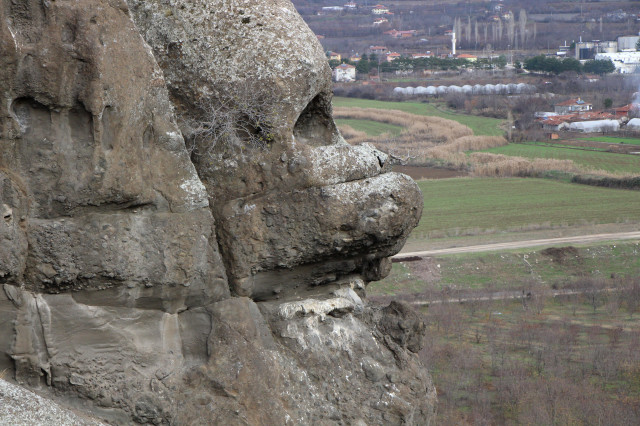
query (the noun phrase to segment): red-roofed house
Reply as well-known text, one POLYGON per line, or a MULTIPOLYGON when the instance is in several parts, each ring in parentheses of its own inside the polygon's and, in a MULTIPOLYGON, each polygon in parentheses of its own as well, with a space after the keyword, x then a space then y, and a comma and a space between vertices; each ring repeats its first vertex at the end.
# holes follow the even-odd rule
POLYGON ((387 53, 386 58, 386 60, 387 62, 391 62, 401 57, 401 54, 394 52, 390 53, 387 53))
POLYGON ((469 62, 476 62, 477 60, 477 56, 470 54, 460 54, 456 56, 459 59, 464 59, 468 61, 469 62))
POLYGON ((544 117, 539 120, 542 124, 544 129, 549 130, 561 130, 566 127, 569 123, 604 120, 616 120, 618 117, 607 112, 601 111, 589 111, 587 112, 577 113, 544 117))
POLYGON ((575 113, 580 112, 591 111, 593 107, 592 104, 586 102, 578 98, 576 99, 571 99, 564 102, 559 103, 554 106, 554 111, 559 114, 564 114, 575 113))
POLYGON ((400 31, 393 29, 394 30, 385 31, 384 33, 385 35, 389 35, 394 38, 408 38, 412 37, 416 34, 416 30, 412 30, 400 31))
POLYGON ((634 106, 634 104, 629 104, 624 106, 615 108, 613 110, 614 115, 619 118, 622 117, 628 116, 630 111, 637 109, 637 106, 634 106))

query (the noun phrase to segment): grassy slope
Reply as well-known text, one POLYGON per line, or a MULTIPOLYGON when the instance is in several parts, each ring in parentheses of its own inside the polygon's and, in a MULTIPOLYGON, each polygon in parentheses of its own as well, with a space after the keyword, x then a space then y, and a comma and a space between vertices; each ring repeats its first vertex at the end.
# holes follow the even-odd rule
POLYGON ((345 125, 351 126, 354 130, 363 131, 370 136, 378 136, 384 133, 388 133, 394 135, 398 135, 403 131, 403 127, 395 125, 374 121, 370 120, 350 119, 336 119, 335 121, 338 126, 345 125))
POLYGON ((459 114, 442 111, 430 104, 414 102, 391 102, 350 98, 334 97, 333 102, 334 106, 343 107, 357 107, 364 108, 393 109, 419 115, 434 116, 440 117, 456 121, 467 126, 472 129, 475 135, 503 136, 504 132, 500 127, 502 120, 490 118, 459 114))
POLYGON ((487 152, 529 158, 545 158, 565 160, 571 160, 578 164, 597 169, 613 172, 619 172, 638 173, 640 170, 640 157, 631 155, 575 149, 564 148, 560 147, 540 146, 521 144, 512 144, 504 146, 488 149, 487 152))
POLYGON ((640 272, 640 243, 633 241, 577 247, 575 255, 569 255, 560 262, 542 253, 545 247, 492 252, 486 252, 437 256, 433 258, 431 268, 435 267, 441 276, 436 282, 427 283, 414 268, 418 264, 414 262, 395 263, 389 276, 383 280, 369 285, 367 291, 371 295, 398 295, 424 292, 429 289, 439 290, 449 287, 460 289, 517 289, 526 283, 542 283, 547 288, 556 283, 559 287, 580 277, 592 275, 609 281, 611 276, 620 277, 636 277, 640 272))
POLYGON ((422 181, 418 183, 424 195, 424 209, 422 218, 412 238, 424 236, 435 231, 446 233, 451 230, 480 229, 492 229, 496 232, 530 226, 532 224, 568 225, 590 223, 614 223, 624 221, 636 221, 640 219, 640 191, 616 190, 540 179, 524 178, 455 178, 449 179, 422 181))

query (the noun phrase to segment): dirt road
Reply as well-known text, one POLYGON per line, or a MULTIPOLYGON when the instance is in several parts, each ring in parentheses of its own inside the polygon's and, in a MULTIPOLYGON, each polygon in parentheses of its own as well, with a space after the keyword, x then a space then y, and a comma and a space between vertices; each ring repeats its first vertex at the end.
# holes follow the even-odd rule
POLYGON ((393 262, 407 261, 419 257, 449 254, 470 253, 487 251, 506 250, 549 245, 589 243, 603 241, 610 241, 636 239, 640 240, 640 232, 625 232, 623 233, 609 233, 586 235, 568 237, 544 239, 510 242, 480 245, 442 249, 411 252, 402 252, 392 257, 393 262))

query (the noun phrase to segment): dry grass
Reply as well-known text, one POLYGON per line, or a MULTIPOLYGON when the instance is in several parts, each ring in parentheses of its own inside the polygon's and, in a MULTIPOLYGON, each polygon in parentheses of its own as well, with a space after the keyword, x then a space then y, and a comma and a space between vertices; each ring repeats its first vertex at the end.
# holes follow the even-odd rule
POLYGON ((596 169, 582 165, 577 164, 570 160, 564 160, 541 158, 528 158, 481 152, 468 154, 469 165, 473 175, 487 177, 535 177, 540 176, 548 172, 559 172, 576 175, 586 175, 604 178, 622 179, 635 177, 632 173, 620 174, 596 169))
POLYGON ((545 159, 528 159, 521 157, 515 157, 486 153, 473 153, 469 155, 474 175, 487 177, 492 176, 498 177, 517 176, 536 176, 548 171, 557 171, 569 173, 577 173, 582 171, 573 161, 567 160, 545 159))
POLYGON ((430 142, 445 142, 473 134, 472 130, 468 127, 454 121, 438 117, 426 116, 417 115, 395 110, 383 110, 371 108, 341 108, 339 107, 334 109, 334 118, 341 118, 358 119, 375 121, 404 127, 405 131, 402 133, 416 137, 421 137, 430 142))
MULTIPOLYGON (((374 137, 369 136, 365 133, 356 130, 347 125, 340 126, 342 135, 349 143, 356 144, 364 142, 370 142, 380 149, 403 159, 409 164, 424 164, 431 158, 439 158, 457 151, 474 149, 478 150, 507 144, 502 137, 474 136, 470 128, 457 122, 439 117, 423 116, 395 110, 384 110, 369 108, 335 108, 334 113, 335 118, 369 120, 400 126, 404 128, 401 134, 395 137, 385 134, 374 137), (445 150, 438 154, 439 147, 445 150)), ((458 162, 464 163, 462 156, 458 162)))
POLYGON ((7 371, 5 368, 4 370, 0 370, 0 380, 5 380, 7 376, 7 371))
POLYGON ((348 141, 352 143, 359 143, 364 142, 370 139, 370 136, 366 132, 353 129, 351 126, 345 124, 340 126, 340 131, 343 137, 348 141))

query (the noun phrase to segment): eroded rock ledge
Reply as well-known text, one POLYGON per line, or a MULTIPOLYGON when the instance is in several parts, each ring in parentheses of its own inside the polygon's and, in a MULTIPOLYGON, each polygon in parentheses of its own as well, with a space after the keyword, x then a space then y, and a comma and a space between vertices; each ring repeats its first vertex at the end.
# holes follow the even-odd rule
POLYGON ((2 0, 0 11, 0 357, 0 369, 21 385, 38 390, 63 403, 80 400, 97 416, 112 423, 189 424, 429 424, 434 420, 435 390, 417 356, 425 329, 419 317, 401 304, 383 308, 366 306, 365 285, 388 274, 388 257, 399 251, 421 215, 422 198, 414 182, 402 174, 391 173, 387 156, 369 145, 351 146, 345 143, 333 124, 328 66, 318 42, 288 1, 84 0, 2 0), (252 115, 269 118, 265 123, 223 138, 195 137, 190 122, 207 120, 212 106, 236 104, 249 101, 252 115))

